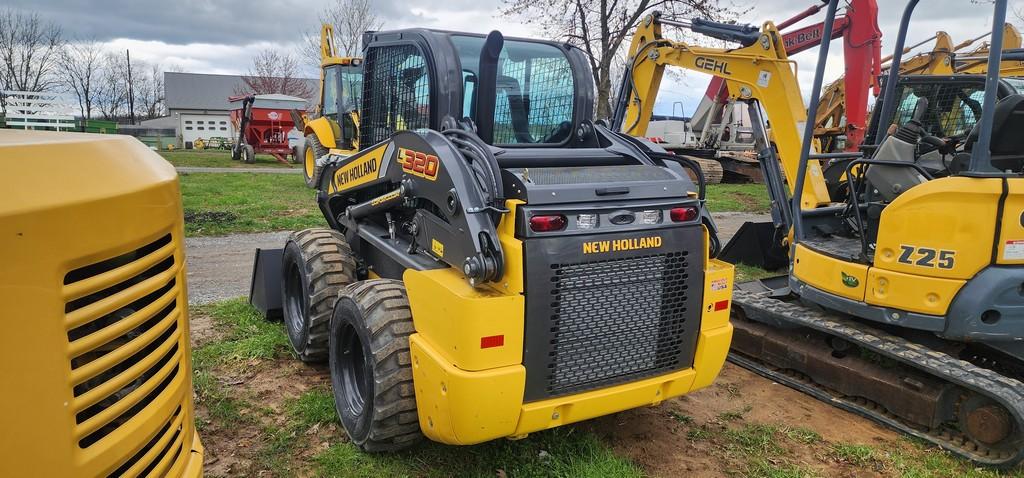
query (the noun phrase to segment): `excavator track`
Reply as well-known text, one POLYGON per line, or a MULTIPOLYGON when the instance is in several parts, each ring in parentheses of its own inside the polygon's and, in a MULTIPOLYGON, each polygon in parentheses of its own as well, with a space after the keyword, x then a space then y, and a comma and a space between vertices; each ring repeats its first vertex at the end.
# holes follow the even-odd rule
MULTIPOLYGON (((682 155, 686 158, 697 163, 700 167, 705 180, 706 184, 718 184, 723 181, 724 169, 721 163, 717 160, 688 155, 682 155)), ((691 179, 695 181, 698 179, 691 174, 691 179)))
MULTIPOLYGON (((888 333, 860 322, 772 297, 767 293, 736 289, 733 296, 734 306, 756 322, 771 321, 800 326, 832 338, 837 338, 878 356, 883 361, 891 362, 955 386, 960 392, 953 406, 959 417, 968 407, 975 412, 966 418, 967 427, 975 426, 974 436, 949 421, 934 427, 924 426, 901 417, 869 398, 844 394, 820 384, 806 374, 789 369, 776 367, 734 348, 729 357, 731 362, 837 407, 870 419, 878 423, 935 444, 956 455, 982 465, 1008 469, 1024 461, 1024 384, 1017 380, 888 333), (989 436, 994 428, 1000 438, 996 440, 989 436), (985 406, 977 406, 980 400, 985 406)), ((743 333, 745 319, 734 320, 739 333, 743 333)), ((793 333, 799 335, 801 329, 792 329, 793 333)))

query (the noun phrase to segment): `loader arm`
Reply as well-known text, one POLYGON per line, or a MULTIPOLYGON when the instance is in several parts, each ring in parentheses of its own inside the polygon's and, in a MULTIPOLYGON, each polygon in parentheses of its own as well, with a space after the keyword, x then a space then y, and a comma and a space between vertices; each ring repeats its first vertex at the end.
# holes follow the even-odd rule
POLYGON ((323 23, 321 27, 321 60, 324 61, 337 56, 334 41, 334 34, 332 25, 328 23, 323 23))
MULTIPOLYGON (((778 29, 771 23, 764 23, 754 44, 733 50, 699 47, 662 38, 661 23, 652 17, 644 20, 633 37, 629 53, 632 60, 627 69, 613 120, 617 130, 633 136, 642 136, 647 130, 666 66, 673 66, 711 75, 724 81, 731 99, 747 102, 756 102, 768 115, 770 130, 764 144, 774 146, 768 154, 779 159, 790 195, 795 184, 801 144, 799 128, 808 121, 795 74, 796 64, 788 59, 778 29)), ((802 205, 806 210, 830 204, 829 197, 822 175, 820 161, 812 160, 808 166, 802 205)), ((772 197, 773 201, 786 202, 785 198, 772 197)))

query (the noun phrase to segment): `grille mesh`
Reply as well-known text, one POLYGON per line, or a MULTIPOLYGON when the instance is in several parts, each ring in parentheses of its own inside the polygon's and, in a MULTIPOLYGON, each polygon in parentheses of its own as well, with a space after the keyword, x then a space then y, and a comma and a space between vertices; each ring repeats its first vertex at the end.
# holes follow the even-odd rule
POLYGON ((563 123, 572 121, 575 92, 571 66, 564 57, 529 57, 517 62, 505 57, 501 63, 497 85, 495 109, 494 140, 495 144, 534 143, 541 142, 563 123))
POLYGON ((360 145, 367 147, 387 139, 397 131, 406 130, 414 130, 429 127, 430 111, 430 82, 424 57, 415 45, 398 45, 371 48, 367 52, 364 64, 363 97, 360 122, 360 145))
POLYGON ((680 252, 575 264, 554 264, 552 277, 553 299, 550 319, 551 347, 548 364, 549 371, 546 392, 552 396, 613 384, 682 368, 685 357, 680 353, 687 339, 687 252, 680 252))
MULTIPOLYGON (((182 268, 172 236, 167 234, 140 248, 69 272, 64 279, 65 309, 75 423, 79 446, 85 450, 121 429, 139 429, 143 422, 135 419, 144 409, 167 410, 163 428, 151 430, 151 443, 127 456, 118 469, 153 469, 176 461, 182 445, 181 402, 172 402, 188 395, 176 393, 181 384, 183 356, 184 304, 183 290, 176 278, 182 268)), ((130 443, 125 445, 126 452, 132 448, 130 443)))
MULTIPOLYGON (((918 99, 923 97, 928 99, 929 103, 922 124, 927 134, 942 137, 962 137, 968 134, 980 118, 981 108, 984 92, 982 84, 962 84, 939 83, 923 85, 917 84, 899 85, 894 94, 899 95, 900 100, 894 112, 895 123, 903 125, 912 118, 918 99)), ((883 122, 886 126, 894 121, 883 122)))

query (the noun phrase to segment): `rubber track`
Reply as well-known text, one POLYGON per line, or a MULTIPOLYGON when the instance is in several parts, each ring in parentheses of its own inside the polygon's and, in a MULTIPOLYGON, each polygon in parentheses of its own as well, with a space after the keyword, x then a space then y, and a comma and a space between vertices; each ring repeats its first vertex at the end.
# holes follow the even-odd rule
MULTIPOLYGON (((1014 416, 1017 433, 1024 429, 1024 386, 1021 382, 928 348, 858 322, 804 307, 800 305, 770 298, 766 294, 735 290, 733 297, 734 304, 775 319, 807 327, 848 341, 876 353, 991 399, 1004 407, 1014 416)), ((808 380, 801 380, 767 367, 761 363, 731 352, 728 360, 756 373, 813 396, 818 399, 937 445, 956 455, 986 466, 1009 468, 1024 461, 1024 448, 1008 454, 985 448, 959 433, 948 430, 921 431, 867 401, 859 401, 835 395, 808 380)))

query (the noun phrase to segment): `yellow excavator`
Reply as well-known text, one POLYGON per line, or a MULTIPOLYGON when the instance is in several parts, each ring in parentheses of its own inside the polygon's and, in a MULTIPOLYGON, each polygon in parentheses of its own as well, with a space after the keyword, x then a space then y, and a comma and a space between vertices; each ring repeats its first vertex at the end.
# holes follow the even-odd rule
POLYGON ((362 59, 354 57, 339 57, 335 48, 333 27, 325 22, 321 29, 321 67, 319 100, 315 113, 315 119, 302 118, 295 124, 301 124, 305 140, 302 153, 304 178, 308 187, 315 187, 315 179, 319 174, 326 156, 330 153, 350 155, 359 150, 358 113, 362 88, 362 59))
MULTIPOLYGON (((642 22, 635 36, 614 120, 630 124, 649 116, 666 65, 709 73, 727 82, 732 100, 747 103, 772 208, 773 223, 748 235, 763 240, 742 258, 757 261, 772 253, 789 273, 779 278, 737 285, 734 296, 736 330, 730 360, 774 380, 985 465, 1011 467, 1024 460, 1024 296, 1019 291, 1024 279, 1024 178, 1024 147, 1019 134, 1024 98, 997 70, 988 73, 980 88, 902 89, 899 69, 891 69, 881 100, 879 118, 894 118, 898 129, 881 128, 871 159, 858 157, 847 166, 848 195, 839 202, 830 200, 819 162, 850 154, 818 154, 813 147, 813 124, 805 123, 820 107, 816 94, 805 112, 797 85, 794 66, 785 53, 779 32, 771 22, 760 28, 696 20, 676 22, 653 15, 642 22), (741 46, 733 49, 702 48, 663 38, 662 25, 678 26, 741 46), (945 119, 978 117, 962 137, 940 137, 945 119)), ((909 1, 901 26, 892 64, 899 64, 915 0, 909 1)), ((812 92, 820 92, 829 45, 822 44, 812 92)), ((1021 52, 990 51, 989 64, 1021 59, 1021 52)), ((1005 22, 1006 0, 995 0, 994 25, 1005 22)), ((829 1, 826 25, 831 25, 840 1, 829 1)), ((993 44, 1002 44, 1002 28, 993 32, 993 44)), ((731 242, 721 254, 728 259, 731 242)))
MULTIPOLYGON (((991 44, 987 42, 980 47, 957 58, 956 73, 961 74, 986 74, 988 69, 987 58, 991 44)), ((1004 51, 1022 48, 1022 36, 1019 30, 1011 24, 1007 23, 1003 29, 1003 39, 1002 43, 1004 51)), ((1024 62, 1011 60, 1001 62, 1000 71, 1001 76, 1014 77, 1024 75, 1024 62)))
MULTIPOLYGON (((929 42, 934 41, 931 51, 920 53, 900 63, 900 74, 904 76, 913 74, 924 75, 951 75, 955 73, 954 66, 955 53, 989 35, 988 33, 955 45, 947 32, 939 31, 934 35, 916 44, 903 49, 903 55, 929 42)), ((819 109, 815 118, 815 137, 821 141, 820 150, 824 152, 835 152, 847 149, 845 143, 835 141, 841 138, 845 130, 845 78, 841 77, 828 85, 820 96, 819 109)), ((1019 33, 1008 23, 1004 34, 1008 39, 1011 31, 1017 35, 1018 41, 1017 46, 1004 48, 1019 48, 1019 33)), ((893 55, 881 59, 883 71, 890 69, 893 55)), ((840 179, 831 178, 826 174, 830 186, 840 179)), ((976 53, 972 52, 971 56, 979 56, 985 54, 979 49, 976 53)), ((872 85, 876 82, 872 77, 872 85)))
POLYGON ((139 141, 127 136, 0 129, 0 184, 5 194, 0 206, 0 301, 4 306, 0 339, 0 370, 4 391, 0 398, 0 476, 81 477, 127 476, 198 477, 202 475, 203 449, 194 424, 194 414, 182 206, 176 169, 139 141))

